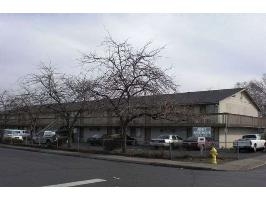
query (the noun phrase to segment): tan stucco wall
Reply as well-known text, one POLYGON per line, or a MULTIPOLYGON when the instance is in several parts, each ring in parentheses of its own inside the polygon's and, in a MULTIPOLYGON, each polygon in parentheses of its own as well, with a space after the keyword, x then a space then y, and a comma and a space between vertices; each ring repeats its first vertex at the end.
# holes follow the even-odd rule
MULTIPOLYGON (((227 139, 227 143, 226 147, 229 148, 231 148, 233 145, 233 141, 240 138, 244 135, 249 134, 256 134, 258 133, 258 129, 246 128, 228 128, 227 139)), ((225 147, 225 128, 220 128, 219 131, 219 146, 220 148, 225 147)))
POLYGON ((232 96, 228 97, 225 99, 220 101, 219 104, 219 113, 227 113, 243 115, 249 116, 258 117, 259 113, 259 112, 252 102, 249 99, 244 92, 239 92, 232 96))

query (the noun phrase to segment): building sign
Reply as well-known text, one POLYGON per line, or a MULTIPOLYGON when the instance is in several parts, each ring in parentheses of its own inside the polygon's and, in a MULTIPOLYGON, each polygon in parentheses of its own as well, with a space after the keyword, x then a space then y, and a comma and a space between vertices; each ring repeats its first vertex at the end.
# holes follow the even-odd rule
POLYGON ((192 131, 192 135, 198 137, 211 137, 211 127, 193 127, 192 131))

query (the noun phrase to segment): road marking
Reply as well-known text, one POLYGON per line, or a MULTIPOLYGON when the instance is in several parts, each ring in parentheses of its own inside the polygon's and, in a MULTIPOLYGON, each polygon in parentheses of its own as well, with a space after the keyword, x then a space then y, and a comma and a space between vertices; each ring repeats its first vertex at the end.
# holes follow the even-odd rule
POLYGON ((89 180, 80 181, 65 183, 62 184, 50 185, 44 187, 69 187, 83 185, 95 183, 99 182, 103 182, 107 180, 101 179, 91 179, 89 180))

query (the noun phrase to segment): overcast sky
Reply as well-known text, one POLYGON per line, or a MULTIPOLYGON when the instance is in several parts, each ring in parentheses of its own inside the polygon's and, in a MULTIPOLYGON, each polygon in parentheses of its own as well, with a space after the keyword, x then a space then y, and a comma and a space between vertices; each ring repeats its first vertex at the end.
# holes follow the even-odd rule
POLYGON ((162 53, 163 57, 159 64, 165 68, 171 67, 170 74, 180 86, 180 92, 214 89, 231 88, 237 81, 247 81, 251 79, 259 79, 263 73, 266 73, 266 14, 260 14, 0 14, 0 89, 9 89, 14 87, 18 78, 30 73, 37 71, 40 62, 52 62, 60 71, 68 73, 75 73, 79 71, 80 64, 77 59, 81 57, 81 52, 88 52, 98 50, 101 42, 109 31, 115 40, 129 39, 130 43, 138 47, 142 46, 146 41, 152 41, 155 48, 166 45, 166 49, 162 53))

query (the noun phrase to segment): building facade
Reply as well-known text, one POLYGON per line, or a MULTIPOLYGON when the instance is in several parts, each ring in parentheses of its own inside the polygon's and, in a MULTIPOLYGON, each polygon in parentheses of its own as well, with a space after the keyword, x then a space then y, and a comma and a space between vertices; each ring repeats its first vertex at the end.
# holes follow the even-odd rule
MULTIPOLYGON (((214 90, 194 92, 170 94, 146 97, 142 97, 141 101, 145 101, 151 104, 155 101, 159 105, 168 101, 174 106, 182 107, 187 109, 187 113, 184 113, 178 117, 172 116, 172 120, 162 119, 154 119, 148 116, 143 116, 132 121, 127 130, 127 134, 137 139, 140 144, 147 144, 149 140, 163 134, 175 134, 185 139, 190 136, 195 135, 210 136, 219 142, 219 146, 227 148, 232 146, 232 142, 236 139, 240 138, 243 134, 258 133, 263 132, 266 126, 266 122, 265 118, 260 117, 260 112, 259 108, 245 89, 239 88, 232 89, 214 90)), ((110 111, 104 109, 98 110, 85 109, 80 115, 76 123, 74 131, 76 137, 79 137, 81 141, 85 142, 91 136, 95 134, 111 134, 120 132, 120 126, 118 118, 113 115, 110 111)), ((60 119, 54 114, 50 112, 42 114, 39 120, 39 130, 46 127, 51 128, 50 124, 56 121, 57 127, 60 127, 60 119)), ((26 116, 23 117, 13 114, 8 124, 10 128, 26 128, 30 126, 26 116)), ((92 107, 88 102, 88 108, 92 107)))

